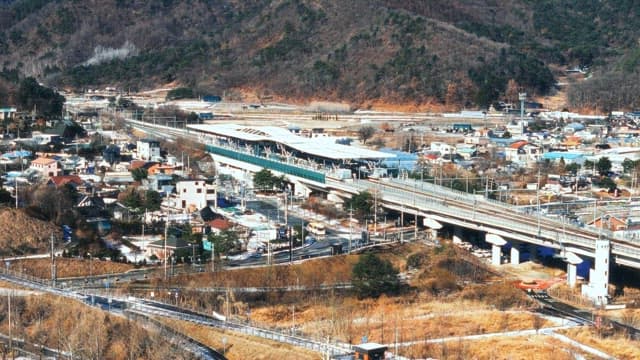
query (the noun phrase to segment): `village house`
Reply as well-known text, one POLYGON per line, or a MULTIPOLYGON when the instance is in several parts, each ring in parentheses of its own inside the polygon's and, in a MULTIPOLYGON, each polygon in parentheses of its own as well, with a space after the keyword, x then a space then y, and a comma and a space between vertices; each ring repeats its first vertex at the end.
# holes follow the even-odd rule
MULTIPOLYGON (((169 235, 166 241, 166 254, 167 258, 173 257, 180 250, 187 250, 191 249, 192 244, 187 243, 186 241, 173 235, 169 235)), ((154 256, 158 259, 163 260, 165 257, 165 243, 164 239, 161 239, 148 244, 146 248, 146 257, 150 258, 154 256)))
POLYGON ((62 174, 62 170, 59 165, 58 161, 52 158, 43 157, 39 157, 31 162, 30 168, 36 171, 42 175, 48 177, 57 176, 62 174))
POLYGON ((216 198, 216 190, 214 185, 207 184, 204 180, 184 180, 176 183, 176 207, 184 210, 188 212, 192 212, 197 211, 207 206, 209 202, 214 202, 216 198))
POLYGON ((516 141, 505 148, 505 159, 514 163, 524 164, 528 164, 536 162, 540 158, 541 152, 539 147, 524 140, 516 141))
POLYGON ((159 141, 154 140, 150 139, 142 139, 137 141, 137 150, 138 158, 144 160, 154 160, 160 158, 160 145, 159 141))
POLYGON ((63 187, 68 185, 75 189, 76 189, 84 184, 84 182, 79 176, 75 175, 62 175, 58 176, 54 176, 50 177, 47 183, 50 186, 57 188, 63 187))

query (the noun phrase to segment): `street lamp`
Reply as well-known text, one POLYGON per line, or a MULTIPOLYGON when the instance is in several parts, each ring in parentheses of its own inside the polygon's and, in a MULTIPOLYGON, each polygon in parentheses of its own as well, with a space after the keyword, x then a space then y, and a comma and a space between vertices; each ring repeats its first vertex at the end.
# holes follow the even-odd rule
POLYGON ((189 243, 192 249, 191 266, 193 267, 195 263, 195 243, 189 243))

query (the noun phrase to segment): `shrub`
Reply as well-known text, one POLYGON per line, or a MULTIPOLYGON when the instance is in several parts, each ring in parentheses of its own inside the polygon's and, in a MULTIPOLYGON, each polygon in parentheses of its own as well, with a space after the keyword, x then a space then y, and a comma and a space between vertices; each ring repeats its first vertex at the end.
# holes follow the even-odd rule
POLYGON ((383 260, 374 254, 365 254, 360 257, 358 262, 353 268, 353 275, 352 282, 358 297, 362 298, 371 297, 377 297, 383 294, 396 294, 400 289, 400 284, 397 276, 398 272, 388 260, 383 260))
POLYGON ((420 252, 414 253, 408 256, 406 265, 408 269, 415 269, 420 268, 426 264, 428 260, 428 254, 425 250, 420 252))

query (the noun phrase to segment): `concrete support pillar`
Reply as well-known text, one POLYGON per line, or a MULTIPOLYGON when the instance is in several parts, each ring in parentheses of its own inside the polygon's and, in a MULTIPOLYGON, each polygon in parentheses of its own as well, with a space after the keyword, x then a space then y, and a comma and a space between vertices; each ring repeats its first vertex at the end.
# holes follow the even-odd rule
POLYGON ((493 244, 492 247, 492 254, 491 261, 492 265, 494 265, 499 266, 501 263, 501 246, 500 246, 493 244))
POLYGON ((423 221, 423 225, 429 228, 430 232, 430 238, 431 240, 436 242, 437 243, 438 230, 443 228, 442 227, 444 226, 437 221, 427 216, 426 215, 423 221))
POLYGON ((494 234, 487 233, 485 239, 489 243, 492 245, 492 261, 491 259, 492 264, 497 266, 501 264, 501 247, 506 244, 506 240, 504 240, 501 236, 494 234))
POLYGON ((576 285, 577 278, 577 274, 576 265, 569 263, 567 265, 567 282, 568 286, 573 287, 576 285))
POLYGON ((537 260, 538 256, 538 249, 537 245, 533 244, 529 244, 529 252, 530 256, 529 260, 533 262, 537 260))
POLYGON ((517 243, 512 243, 512 245, 510 253, 510 261, 512 265, 519 265, 520 263, 520 253, 519 244, 517 243))
POLYGON ((564 258, 567 263, 567 282, 568 286, 573 287, 576 285, 577 279, 577 273, 576 266, 584 261, 572 251, 565 251, 564 258))
POLYGON ((456 226, 454 229, 453 239, 452 239, 454 244, 461 244, 463 241, 463 231, 461 227, 456 226))

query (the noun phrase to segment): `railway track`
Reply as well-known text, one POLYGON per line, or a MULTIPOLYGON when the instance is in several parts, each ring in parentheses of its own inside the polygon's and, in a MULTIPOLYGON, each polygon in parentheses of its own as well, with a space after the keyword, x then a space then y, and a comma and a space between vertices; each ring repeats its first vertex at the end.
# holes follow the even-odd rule
MULTIPOLYGON (((611 240, 612 254, 627 259, 625 265, 640 268, 640 243, 623 239, 614 238, 609 231, 596 231, 565 224, 542 216, 536 217, 519 212, 515 207, 495 201, 476 198, 472 195, 431 184, 426 184, 416 181, 396 180, 392 179, 385 181, 374 179, 355 181, 352 187, 359 191, 375 189, 383 191, 383 201, 396 204, 396 209, 401 206, 405 209, 441 216, 446 224, 448 220, 455 220, 460 225, 474 229, 485 228, 500 230, 509 238, 508 234, 520 234, 531 242, 563 249, 567 247, 582 256, 592 256, 596 238, 605 237, 611 240)), ((346 190, 346 186, 334 185, 346 190)))
POLYGON ((619 322, 608 318, 598 320, 599 316, 589 311, 581 310, 570 305, 557 300, 548 295, 545 291, 540 292, 534 292, 528 293, 529 297, 539 303, 541 307, 536 311, 541 314, 562 318, 572 322, 578 325, 591 326, 597 326, 605 328, 609 328, 616 332, 621 332, 633 340, 640 340, 640 329, 619 322))

